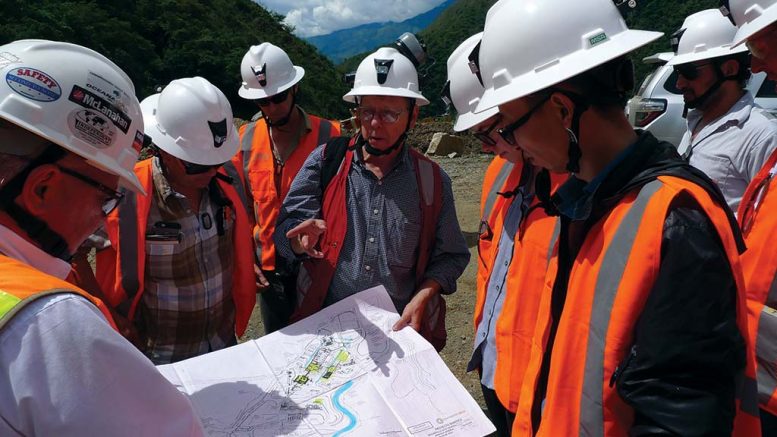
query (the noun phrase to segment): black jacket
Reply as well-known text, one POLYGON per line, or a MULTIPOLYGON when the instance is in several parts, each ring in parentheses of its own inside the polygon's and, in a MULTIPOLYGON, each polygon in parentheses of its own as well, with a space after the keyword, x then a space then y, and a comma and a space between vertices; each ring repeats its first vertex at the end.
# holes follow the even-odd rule
MULTIPOLYGON (((745 343, 736 324, 736 285, 727 256, 716 230, 697 202, 689 196, 679 197, 671 206, 664 223, 660 269, 652 291, 636 324, 632 349, 611 379, 621 397, 634 409, 635 418, 630 435, 730 435, 735 413, 736 382, 743 376, 745 361, 745 343)), ((662 175, 671 175, 692 181, 705 188, 727 213, 740 250, 744 251, 744 244, 733 216, 717 187, 702 173, 684 162, 671 144, 660 142, 648 133, 642 133, 631 151, 606 178, 591 197, 584 216, 574 220, 562 215, 559 242, 558 271, 552 295, 552 325, 534 404, 537 408, 545 395, 552 346, 566 297, 570 270, 588 231, 626 195, 662 175)), ((538 425, 539 411, 535 407, 534 420, 538 425)), ((553 203, 563 203, 564 199, 554 196, 553 203)))

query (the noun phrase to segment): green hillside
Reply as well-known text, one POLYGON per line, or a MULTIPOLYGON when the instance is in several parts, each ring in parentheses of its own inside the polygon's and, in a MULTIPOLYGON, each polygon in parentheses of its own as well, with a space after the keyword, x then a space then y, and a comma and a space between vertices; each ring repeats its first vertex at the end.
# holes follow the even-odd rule
POLYGON ((155 87, 176 78, 198 75, 207 78, 222 90, 230 99, 236 116, 247 118, 257 111, 254 106, 237 96, 240 79, 239 64, 249 46, 268 41, 285 49, 295 64, 305 67, 306 75, 302 82, 301 104, 314 113, 330 117, 341 116, 344 112, 341 96, 347 91, 332 63, 309 44, 295 37, 281 22, 283 17, 270 13, 251 0, 214 0, 207 2, 192 0, 40 0, 33 5, 22 0, 1 0, 0 5, 0 43, 26 38, 52 39, 73 42, 92 48, 106 55, 124 69, 134 81, 138 95, 142 98, 152 93, 155 87))

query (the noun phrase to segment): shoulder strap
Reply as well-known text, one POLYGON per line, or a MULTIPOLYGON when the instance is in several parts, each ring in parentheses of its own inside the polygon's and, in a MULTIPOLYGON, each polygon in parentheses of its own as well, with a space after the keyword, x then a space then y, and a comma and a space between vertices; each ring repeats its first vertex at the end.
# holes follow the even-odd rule
POLYGON ((323 158, 320 185, 322 194, 338 171, 348 148, 351 138, 346 136, 340 136, 329 139, 326 143, 323 154, 323 158))

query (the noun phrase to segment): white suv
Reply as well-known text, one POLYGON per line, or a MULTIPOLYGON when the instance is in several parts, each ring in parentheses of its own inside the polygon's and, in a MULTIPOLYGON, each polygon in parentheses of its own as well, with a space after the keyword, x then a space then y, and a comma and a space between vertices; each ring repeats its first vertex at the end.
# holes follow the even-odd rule
MULTIPOLYGON (((627 111, 630 122, 633 127, 650 131, 660 140, 669 142, 678 146, 687 128, 686 121, 683 117, 684 102, 682 94, 676 87, 677 76, 672 67, 665 65, 674 54, 670 52, 663 52, 644 58, 643 63, 656 66, 646 77, 635 96, 628 102, 627 111)), ((777 84, 773 81, 767 80, 765 72, 753 75, 746 88, 755 95, 755 103, 773 113, 777 116, 777 84)))

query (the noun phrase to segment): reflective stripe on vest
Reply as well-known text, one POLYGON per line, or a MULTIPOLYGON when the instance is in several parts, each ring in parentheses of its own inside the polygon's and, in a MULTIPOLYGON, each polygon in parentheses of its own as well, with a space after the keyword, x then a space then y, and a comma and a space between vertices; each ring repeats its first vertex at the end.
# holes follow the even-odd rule
POLYGON ((70 290, 64 289, 55 289, 46 291, 21 299, 13 295, 0 290, 0 330, 2 330, 12 319, 16 314, 29 304, 38 299, 48 296, 58 294, 72 294, 80 297, 80 294, 70 290))
POLYGON ((580 411, 580 424, 579 435, 604 436, 604 414, 602 402, 603 396, 604 366, 605 340, 608 329, 616 294, 628 261, 628 255, 631 251, 645 211, 652 196, 662 187, 662 183, 656 180, 644 185, 617 230, 603 257, 594 292, 588 338, 580 411))
POLYGON ((514 164, 510 162, 506 162, 502 167, 499 172, 490 188, 486 198, 483 210, 482 221, 488 221, 491 215, 498 194, 511 172, 514 166, 514 164))
POLYGON ((777 276, 775 276, 770 287, 767 300, 760 314, 756 340, 757 374, 757 378, 759 402, 764 405, 768 404, 777 391, 777 309, 774 308, 777 297, 777 276))
POLYGON ((247 184, 248 179, 250 163, 250 152, 252 147, 253 139, 256 129, 257 122, 252 122, 247 124, 245 129, 241 138, 241 149, 243 161, 243 166, 244 178, 247 184))
POLYGON ((223 164, 223 168, 228 176, 233 179, 234 183, 232 185, 234 186, 244 208, 249 215, 252 210, 252 204, 249 200, 245 187, 243 180, 240 176, 237 169, 231 160, 223 164))
POLYGON ((137 202, 136 193, 128 190, 118 212, 119 234, 119 241, 125 243, 119 245, 119 253, 121 277, 121 285, 125 293, 127 298, 118 305, 116 310, 125 317, 129 317, 131 308, 137 294, 141 287, 137 262, 138 256, 138 249, 135 243, 138 239, 137 206, 137 202))

